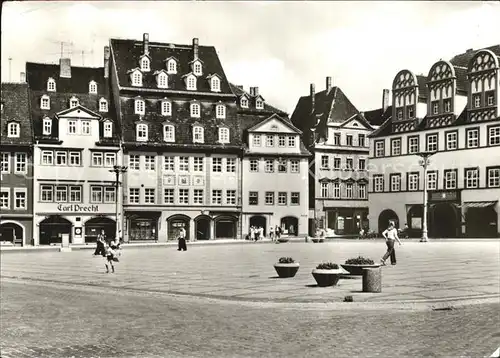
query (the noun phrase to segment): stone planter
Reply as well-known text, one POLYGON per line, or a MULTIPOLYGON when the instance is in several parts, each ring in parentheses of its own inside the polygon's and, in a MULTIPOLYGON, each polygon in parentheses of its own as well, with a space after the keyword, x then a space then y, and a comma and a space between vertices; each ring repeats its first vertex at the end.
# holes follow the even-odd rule
POLYGON ((344 269, 349 272, 350 275, 362 276, 363 274, 363 269, 366 268, 376 268, 380 267, 380 264, 375 264, 371 265, 365 264, 365 265, 345 264, 341 264, 340 266, 344 269))
POLYGON ((276 271, 280 278, 289 278, 294 277, 299 269, 300 266, 298 262, 294 262, 296 263, 278 263, 274 264, 274 267, 276 271))
POLYGON ((284 243, 288 242, 289 240, 289 238, 287 237, 281 237, 277 239, 277 242, 284 243))
POLYGON ((342 273, 343 272, 339 269, 313 269, 312 274, 316 281, 319 287, 324 287, 335 286, 338 282, 342 273))

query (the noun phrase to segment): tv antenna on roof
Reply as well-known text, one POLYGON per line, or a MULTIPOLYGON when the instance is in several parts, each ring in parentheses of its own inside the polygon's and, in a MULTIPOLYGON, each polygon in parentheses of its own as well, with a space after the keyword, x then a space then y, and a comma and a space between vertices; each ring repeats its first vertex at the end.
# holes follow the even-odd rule
POLYGON ((12 58, 10 57, 8 58, 9 62, 9 82, 11 82, 11 66, 12 58))

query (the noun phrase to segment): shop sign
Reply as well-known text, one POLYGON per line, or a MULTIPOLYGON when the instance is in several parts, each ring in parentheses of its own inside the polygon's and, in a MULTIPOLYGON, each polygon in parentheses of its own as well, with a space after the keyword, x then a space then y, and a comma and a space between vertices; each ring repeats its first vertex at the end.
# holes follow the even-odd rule
POLYGON ((60 204, 57 206, 57 210, 61 212, 84 212, 95 213, 99 212, 99 205, 92 205, 72 204, 60 204))
POLYGON ((460 194, 458 191, 452 190, 446 190, 442 191, 437 191, 429 192, 429 201, 434 201, 432 202, 441 201, 459 201, 460 199, 460 194))

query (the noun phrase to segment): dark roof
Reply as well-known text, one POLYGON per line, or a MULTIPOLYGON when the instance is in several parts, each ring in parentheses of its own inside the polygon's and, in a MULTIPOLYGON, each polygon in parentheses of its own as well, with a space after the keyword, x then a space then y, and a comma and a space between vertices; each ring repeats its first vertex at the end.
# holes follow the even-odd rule
POLYGON ((492 46, 483 48, 478 50, 474 50, 472 49, 468 50, 464 53, 459 54, 453 57, 450 61, 455 67, 459 67, 468 68, 469 63, 472 58, 477 52, 477 51, 486 49, 492 51, 499 59, 500 57, 500 45, 494 45, 492 46))
POLYGON ((389 106, 385 111, 381 108, 368 111, 364 112, 363 114, 367 121, 372 125, 379 126, 383 124, 387 119, 391 117, 392 113, 392 106, 389 106))
POLYGON ((32 129, 29 110, 29 96, 28 85, 25 83, 1 83, 1 101, 3 106, 3 110, 1 114, 1 126, 0 145, 31 145, 33 141, 32 129), (7 137, 7 124, 12 121, 17 121, 20 125, 20 134, 19 138, 11 138, 7 137))
MULTIPOLYGON (((168 75, 168 88, 165 92, 169 90, 186 91, 183 76, 192 72, 191 63, 194 58, 192 45, 186 45, 172 44, 153 42, 149 42, 150 72, 143 72, 143 86, 138 88, 152 88, 157 89, 155 76, 155 72, 166 68, 165 60, 173 56, 177 61, 177 73, 168 75)), ((116 69, 118 80, 118 85, 124 87, 131 87, 129 77, 128 71, 132 70, 139 67, 139 60, 144 55, 143 48, 143 42, 135 40, 111 39, 111 53, 116 69)), ((191 92, 211 92, 209 82, 207 76, 217 74, 221 80, 220 89, 222 94, 232 94, 231 89, 216 51, 213 46, 198 46, 199 51, 198 58, 202 61, 203 69, 203 73, 197 82, 197 90, 191 92)))
POLYGON ((459 67, 455 67, 454 65, 455 76, 456 74, 456 79, 457 93, 465 94, 467 91, 467 69, 466 69, 459 67))
POLYGON ((427 78, 427 76, 421 75, 417 75, 418 88, 419 92, 419 99, 425 99, 425 101, 428 97, 427 78))
POLYGON ((255 109, 255 96, 252 96, 240 86, 230 83, 229 84, 232 91, 239 99, 244 95, 248 96, 249 102, 249 108, 241 108, 238 101, 239 112, 262 114, 267 115, 275 113, 281 116, 289 116, 286 112, 264 102, 264 109, 255 109))

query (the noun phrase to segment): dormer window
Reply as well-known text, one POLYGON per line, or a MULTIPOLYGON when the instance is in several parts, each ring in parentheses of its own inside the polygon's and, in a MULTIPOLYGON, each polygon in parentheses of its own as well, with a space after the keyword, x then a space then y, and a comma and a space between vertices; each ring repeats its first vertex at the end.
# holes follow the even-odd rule
POLYGON ((150 71, 150 61, 148 57, 144 56, 140 61, 140 67, 142 71, 150 71))
POLYGON ((186 79, 186 88, 189 90, 195 90, 197 89, 196 82, 196 77, 192 75, 189 75, 186 79))
POLYGON ((20 124, 15 122, 12 122, 8 124, 7 129, 7 134, 9 138, 18 138, 20 135, 20 124))
POLYGON ((74 108, 78 106, 79 105, 79 101, 74 95, 72 98, 71 96, 70 103, 70 108, 74 108))
POLYGON ((102 98, 101 98, 99 102, 99 111, 102 112, 108 112, 108 103, 106 99, 102 98))
POLYGON ((194 126, 193 129, 193 143, 204 143, 204 130, 202 127, 198 126, 194 126))
POLYGON ((90 81, 89 84, 89 93, 92 94, 97 94, 97 83, 94 81, 90 81))
POLYGON ((212 77, 210 83, 211 81, 211 91, 214 92, 220 92, 220 82, 219 78, 215 77, 212 77))
POLYGON ((164 141, 167 142, 175 142, 175 127, 172 125, 164 125, 163 130, 164 128, 164 141))
POLYGON ((261 99, 257 99, 256 102, 256 109, 264 109, 264 103, 261 99))
POLYGON ((172 112, 172 103, 168 100, 164 99, 161 103, 161 114, 164 116, 171 116, 172 112))
POLYGON ((192 69, 194 74, 198 76, 202 75, 202 64, 198 61, 194 61, 192 69))
POLYGON ((136 70, 131 74, 131 80, 132 86, 142 86, 142 74, 140 71, 136 70))
POLYGON ((156 78, 157 82, 157 87, 160 88, 168 88, 168 76, 166 73, 162 72, 160 72, 157 76, 156 78))
POLYGON ((50 135, 51 133, 52 125, 52 121, 50 118, 46 117, 43 120, 43 135, 50 135))
POLYGON ((226 107, 223 105, 222 104, 218 104, 217 106, 216 104, 216 118, 221 119, 227 118, 226 117, 226 107))
POLYGON ((144 100, 140 99, 135 99, 135 114, 145 115, 145 104, 144 100))
POLYGON ((54 79, 53 78, 49 78, 47 82, 47 91, 51 92, 55 92, 56 90, 56 84, 54 79))
POLYGON ((177 72, 177 64, 176 60, 172 59, 169 59, 167 63, 167 73, 170 74, 176 74, 177 72))
POLYGON ((191 103, 190 106, 190 113, 191 117, 198 118, 200 117, 200 104, 198 103, 191 103))
POLYGON ((146 124, 140 123, 142 124, 137 124, 136 129, 136 140, 139 141, 147 141, 148 139, 148 128, 147 124, 146 124))
POLYGON ((111 138, 112 136, 112 129, 113 127, 112 122, 104 122, 103 130, 103 134, 104 138, 111 138))
POLYGON ((240 104, 242 108, 248 108, 249 106, 249 102, 247 98, 246 97, 242 97, 240 101, 240 104))
POLYGON ((229 134, 230 136, 229 129, 224 127, 223 128, 219 128, 218 138, 220 143, 229 143, 229 134))
POLYGON ((44 95, 41 97, 40 108, 43 109, 49 110, 50 108, 50 99, 48 95, 44 95))

